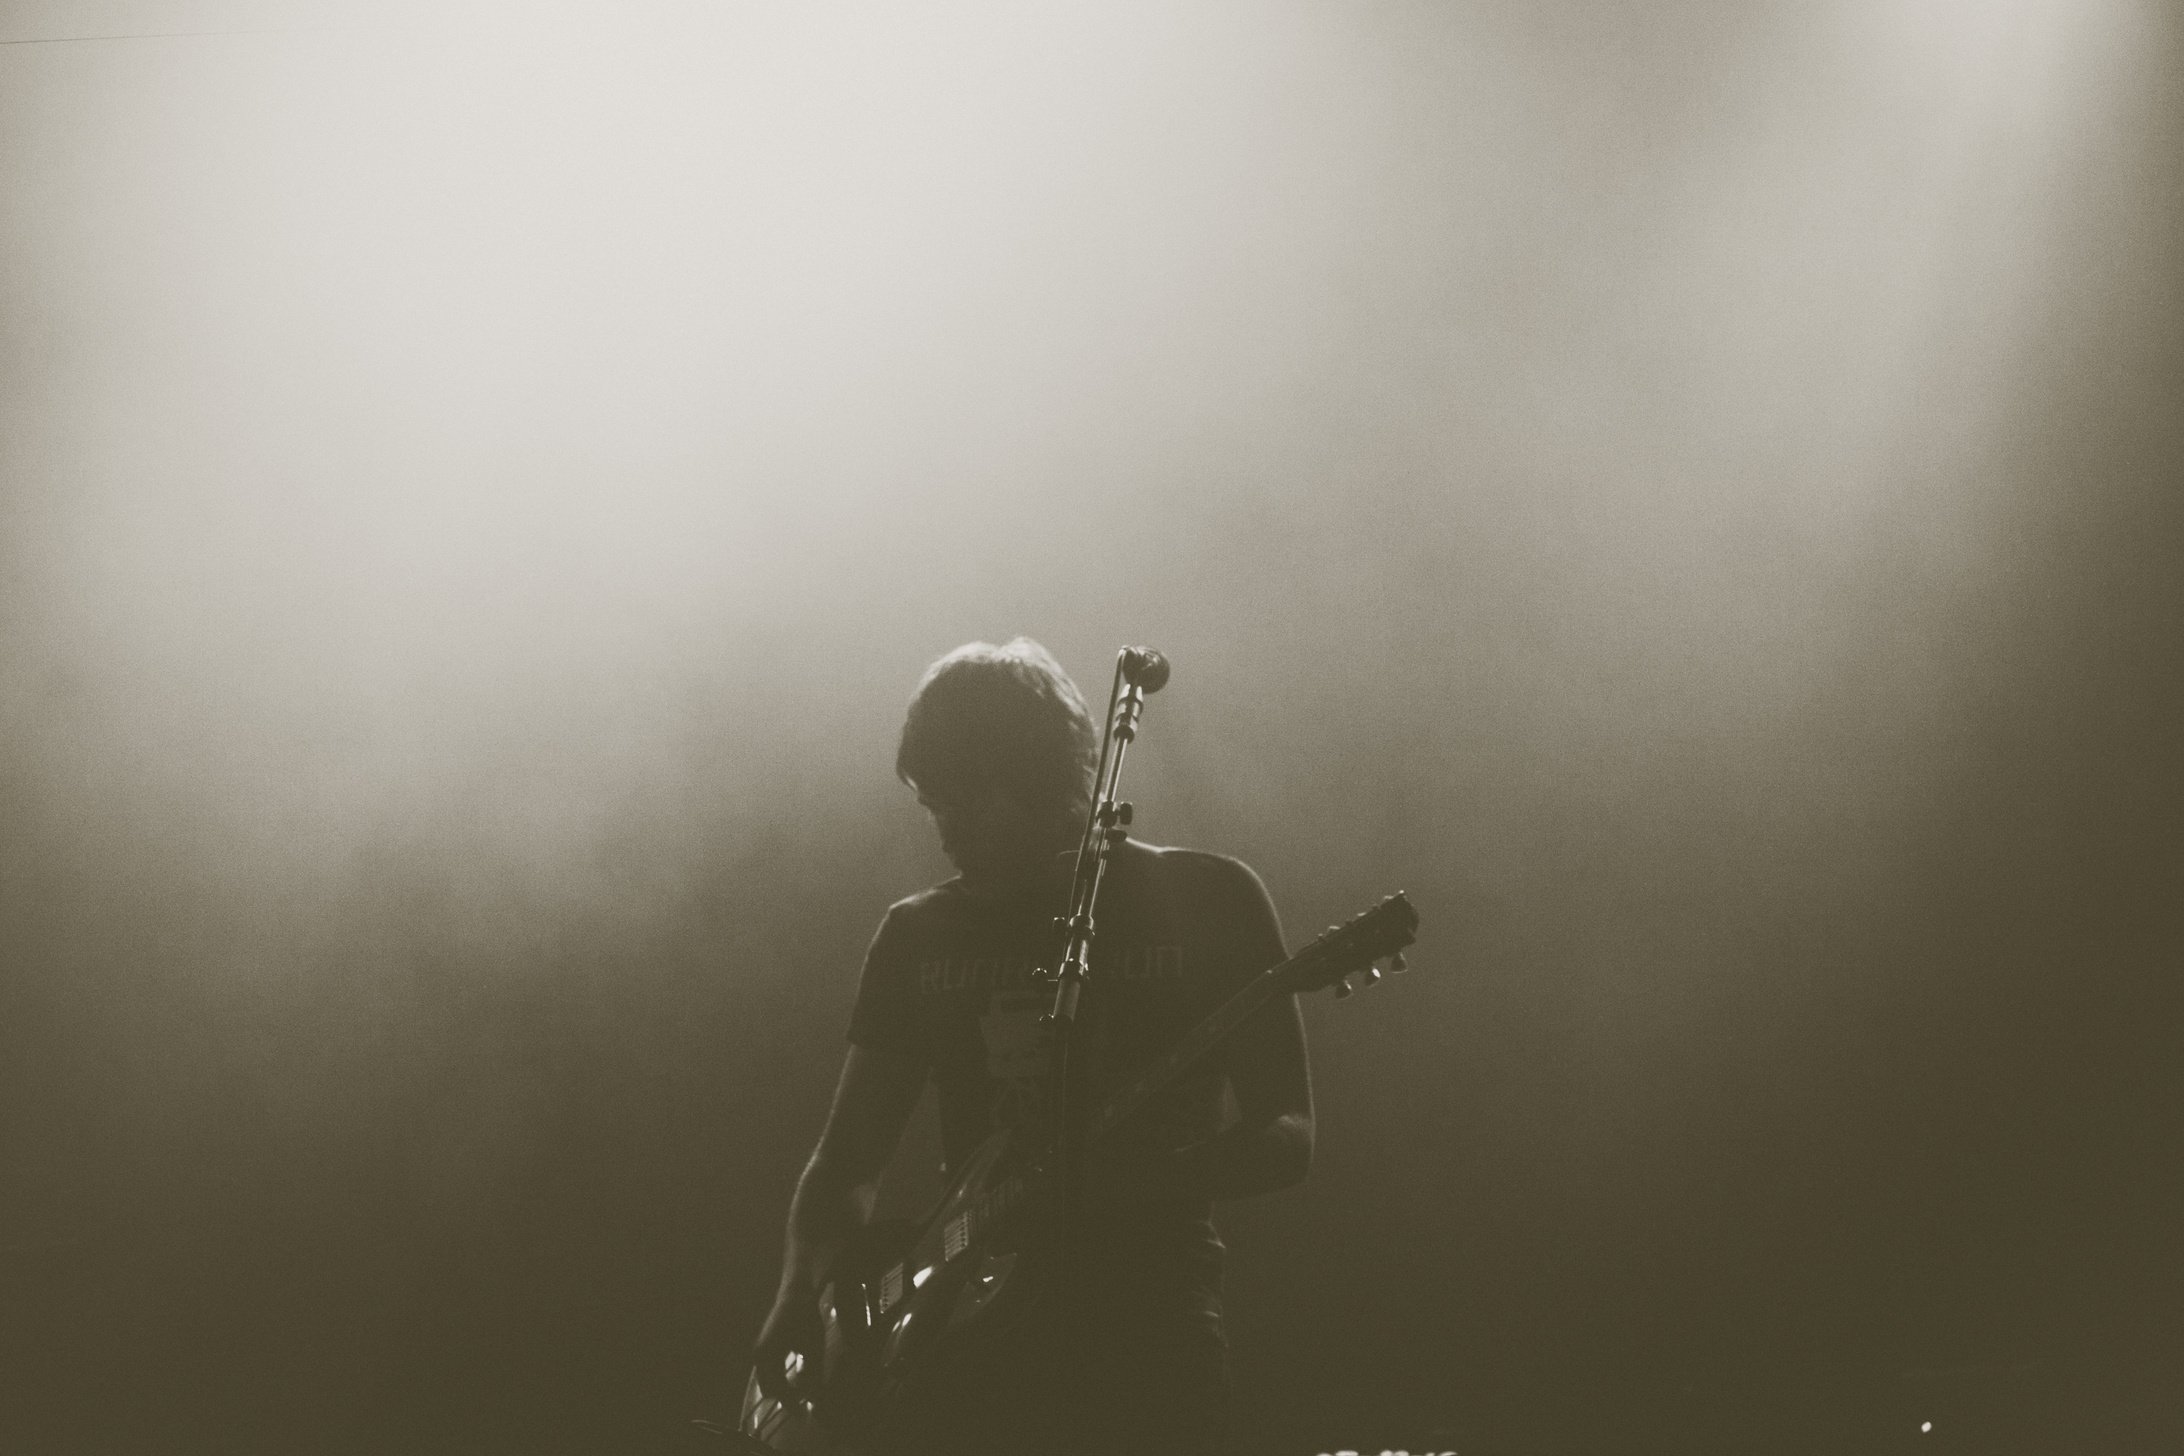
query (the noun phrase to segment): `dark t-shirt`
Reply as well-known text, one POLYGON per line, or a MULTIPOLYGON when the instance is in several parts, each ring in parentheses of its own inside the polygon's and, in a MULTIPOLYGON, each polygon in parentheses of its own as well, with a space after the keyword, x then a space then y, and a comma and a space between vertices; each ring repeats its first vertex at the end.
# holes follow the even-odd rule
MULTIPOLYGON (((1038 1020, 1053 998, 1033 973, 1056 962, 1061 937, 1053 918, 1067 908, 1068 859, 1039 893, 1010 897, 976 896, 954 879, 891 907, 869 950, 848 1034, 852 1043, 916 1057, 928 1066, 939 1096, 944 1156, 953 1169, 994 1130, 1027 1122, 1045 1128, 1051 1087, 1047 1033, 1038 1020)), ((1082 998, 1074 1073, 1092 1106, 1132 1072, 1161 1054, 1256 975, 1285 957, 1277 916, 1257 875, 1237 860, 1205 853, 1126 842, 1111 864, 1100 894, 1088 982, 1082 998)), ((1088 1232, 1082 1257, 1157 1300, 1165 1293, 1203 1310, 1218 1287, 1222 1249, 1205 1202, 1148 1204, 1088 1232)), ((1217 1133, 1224 1117, 1223 1076, 1217 1052, 1116 1134, 1182 1145, 1217 1133)))

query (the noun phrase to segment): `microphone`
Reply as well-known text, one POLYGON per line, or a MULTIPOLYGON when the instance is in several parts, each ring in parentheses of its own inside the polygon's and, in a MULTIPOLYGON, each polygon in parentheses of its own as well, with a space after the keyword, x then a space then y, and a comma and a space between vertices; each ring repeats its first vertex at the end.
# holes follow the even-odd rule
POLYGON ((1124 678, 1146 694, 1156 693, 1168 683, 1171 669, 1168 660, 1159 652, 1149 648, 1133 647, 1124 649, 1122 656, 1122 670, 1124 678))

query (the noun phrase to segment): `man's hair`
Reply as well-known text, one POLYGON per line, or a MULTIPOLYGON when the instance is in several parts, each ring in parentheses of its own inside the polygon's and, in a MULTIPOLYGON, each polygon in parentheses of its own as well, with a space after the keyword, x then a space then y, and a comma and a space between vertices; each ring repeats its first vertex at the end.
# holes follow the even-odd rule
POLYGON ((1072 679, 1045 647, 1021 635, 1002 646, 973 641, 946 654, 927 668, 908 707, 899 742, 895 771, 904 782, 924 790, 943 794, 970 786, 997 785, 1033 810, 1083 812, 1088 804, 1097 753, 1097 735, 1091 713, 1072 679))

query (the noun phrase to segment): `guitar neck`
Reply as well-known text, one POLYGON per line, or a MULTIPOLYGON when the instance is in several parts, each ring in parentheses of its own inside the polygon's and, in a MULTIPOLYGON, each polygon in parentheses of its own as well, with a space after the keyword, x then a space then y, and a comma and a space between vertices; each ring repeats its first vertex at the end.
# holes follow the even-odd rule
POLYGON ((1283 972, 1296 962, 1291 960, 1260 975, 1192 1029, 1174 1048, 1146 1067, 1096 1109, 1087 1120, 1084 1136, 1089 1143, 1140 1109, 1234 1031, 1243 1021, 1281 992, 1283 972))

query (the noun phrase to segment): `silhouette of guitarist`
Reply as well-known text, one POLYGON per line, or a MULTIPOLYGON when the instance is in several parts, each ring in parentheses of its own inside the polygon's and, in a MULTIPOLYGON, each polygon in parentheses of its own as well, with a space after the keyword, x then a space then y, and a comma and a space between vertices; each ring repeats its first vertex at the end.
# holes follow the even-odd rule
MULTIPOLYGON (((870 1217, 879 1181, 929 1078, 937 1087, 944 1151, 951 1169, 996 1128, 1050 1118, 1047 1047, 1038 1018, 1051 999, 1033 971, 1051 965, 1095 768, 1098 729, 1074 682, 1039 644, 1020 637, 1002 646, 973 642, 935 661, 919 683, 902 729, 896 769, 929 813, 958 876, 891 907, 868 950, 832 1111, 791 1201, 782 1284, 753 1352, 762 1385, 780 1381, 785 1351, 816 1346, 816 1294, 832 1258, 870 1217)), ((974 1344, 903 1400, 874 1454, 1200 1456, 1226 1449, 1229 1398, 1219 1296, 1223 1248, 1210 1217, 1211 1204, 1286 1187, 1304 1178, 1312 1151, 1313 1112, 1302 1024, 1294 996, 1279 996, 1242 1025, 1204 1066, 1089 1151, 1084 1177, 1085 1233, 1071 1261, 1074 1277, 1000 1338, 974 1344)), ((1103 887, 1073 1070, 1091 1099, 1152 1059, 1284 953, 1277 916, 1257 875, 1233 858, 1133 843, 1124 844, 1103 887)))

